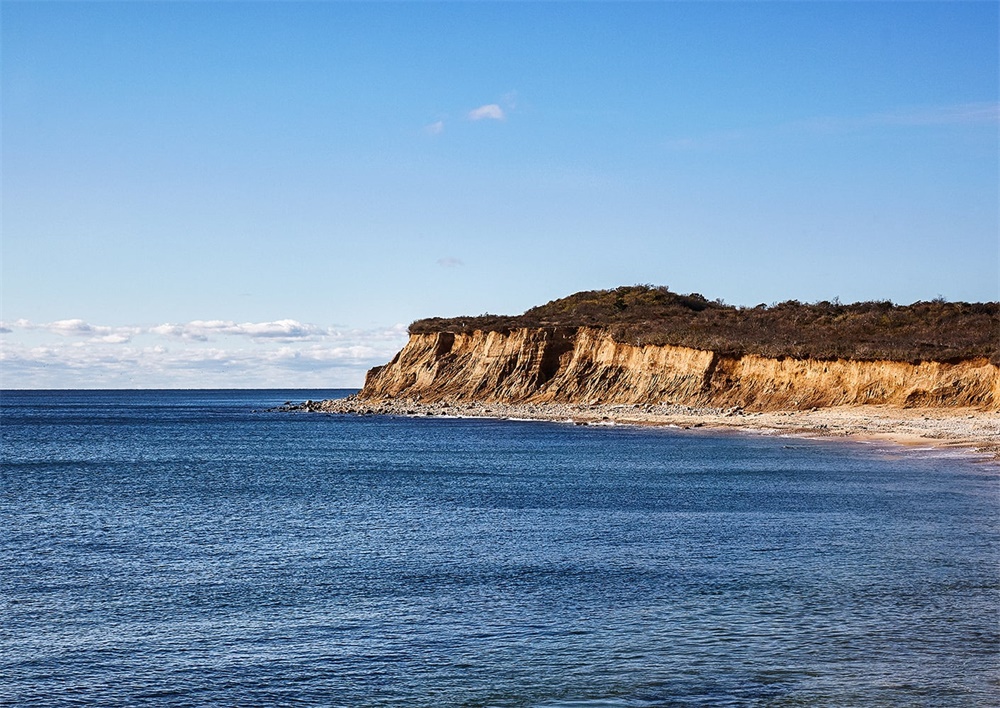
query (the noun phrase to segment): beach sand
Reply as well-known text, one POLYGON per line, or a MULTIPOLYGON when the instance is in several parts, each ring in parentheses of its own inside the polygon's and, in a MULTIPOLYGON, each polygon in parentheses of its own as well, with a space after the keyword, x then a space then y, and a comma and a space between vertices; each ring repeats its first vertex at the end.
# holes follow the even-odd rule
POLYGON ((410 399, 362 400, 349 398, 294 405, 291 409, 333 413, 423 416, 476 417, 571 422, 580 425, 658 425, 685 428, 731 429, 767 434, 893 442, 902 445, 955 449, 983 456, 984 461, 1000 462, 1000 412, 966 408, 905 408, 881 405, 821 408, 805 411, 748 412, 737 408, 725 410, 672 405, 600 404, 447 402, 425 403, 410 399))

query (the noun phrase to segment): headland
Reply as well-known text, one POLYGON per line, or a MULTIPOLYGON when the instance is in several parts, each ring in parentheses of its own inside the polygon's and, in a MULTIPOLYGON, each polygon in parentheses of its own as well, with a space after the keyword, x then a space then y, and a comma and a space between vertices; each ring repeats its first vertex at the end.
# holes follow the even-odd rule
POLYGON ((350 399, 310 404, 305 409, 338 412, 572 420, 581 424, 635 424, 746 429, 787 434, 873 438, 971 448, 1000 458, 1000 303, 952 303, 937 301, 900 306, 885 302, 804 304, 792 301, 770 306, 739 308, 650 286, 634 286, 580 293, 532 309, 521 315, 419 320, 411 325, 409 343, 387 364, 370 370, 362 390, 350 399))

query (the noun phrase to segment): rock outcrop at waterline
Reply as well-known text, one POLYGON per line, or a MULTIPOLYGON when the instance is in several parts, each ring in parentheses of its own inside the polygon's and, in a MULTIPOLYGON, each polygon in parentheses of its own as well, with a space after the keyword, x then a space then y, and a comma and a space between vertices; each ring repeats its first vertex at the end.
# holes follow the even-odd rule
POLYGON ((923 362, 798 359, 790 357, 770 358, 754 354, 729 354, 672 345, 635 345, 616 340, 606 329, 586 327, 540 327, 490 331, 413 333, 405 346, 389 364, 370 370, 359 399, 412 398, 426 402, 471 401, 516 403, 667 404, 724 408, 738 406, 748 410, 797 410, 840 405, 889 404, 910 407, 976 407, 988 410, 1000 410, 1000 369, 987 358, 923 362))

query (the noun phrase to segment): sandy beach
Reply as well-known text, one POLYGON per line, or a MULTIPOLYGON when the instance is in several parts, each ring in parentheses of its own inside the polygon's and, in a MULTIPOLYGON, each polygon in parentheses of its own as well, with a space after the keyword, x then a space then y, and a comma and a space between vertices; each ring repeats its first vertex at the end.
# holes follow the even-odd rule
POLYGON ((319 401, 288 406, 295 410, 363 415, 384 415, 482 417, 570 422, 580 425, 661 425, 692 429, 698 428, 738 430, 762 434, 891 442, 907 446, 950 448, 984 456, 984 460, 1000 463, 1000 412, 963 408, 904 408, 882 405, 821 408, 807 411, 748 412, 737 408, 723 410, 672 405, 527 403, 523 404, 454 402, 425 403, 410 399, 362 400, 350 398, 319 401))

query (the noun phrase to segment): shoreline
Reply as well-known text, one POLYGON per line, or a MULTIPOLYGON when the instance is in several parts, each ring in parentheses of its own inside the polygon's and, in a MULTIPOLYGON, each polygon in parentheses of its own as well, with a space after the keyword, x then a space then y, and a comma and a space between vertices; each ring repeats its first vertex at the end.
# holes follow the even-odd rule
POLYGON ((735 430, 764 435, 782 435, 807 438, 838 439, 860 442, 889 442, 908 447, 920 446, 962 452, 994 464, 1000 462, 1000 412, 966 408, 902 408, 888 405, 846 406, 813 409, 805 411, 745 411, 739 408, 719 409, 677 405, 615 404, 513 403, 450 401, 425 403, 415 399, 360 399, 353 395, 346 398, 313 401, 287 406, 281 409, 339 414, 532 420, 590 425, 672 426, 683 429, 735 430))

